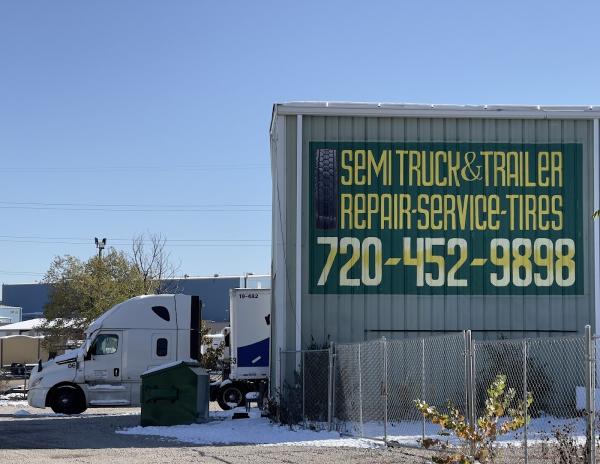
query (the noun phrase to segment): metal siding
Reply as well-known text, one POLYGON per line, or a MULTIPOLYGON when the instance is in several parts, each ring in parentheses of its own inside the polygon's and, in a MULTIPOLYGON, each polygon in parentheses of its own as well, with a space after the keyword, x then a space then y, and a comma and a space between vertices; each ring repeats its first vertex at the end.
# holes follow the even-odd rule
MULTIPOLYGON (((283 226, 286 220, 286 214, 282 198, 285 198, 285 187, 281 185, 283 177, 281 173, 285 173, 285 149, 282 145, 285 138, 285 131, 281 127, 284 123, 284 117, 280 116, 273 119, 271 131, 272 201, 273 218, 272 223, 272 254, 271 273, 272 279, 271 286, 272 290, 271 297, 271 346, 270 367, 272 379, 279 379, 279 350, 284 339, 285 321, 283 314, 282 302, 285 298, 286 292, 286 286, 285 259, 285 238, 283 226)), ((274 395, 278 387, 277 382, 271 382, 270 386, 274 395)))
MULTIPOLYGON (((314 116, 303 112, 303 165, 302 258, 302 346, 306 347, 313 340, 323 344, 328 338, 337 342, 350 342, 381 337, 410 337, 445 331, 473 329, 477 338, 488 338, 556 335, 581 330, 586 323, 594 324, 594 285, 593 225, 590 215, 593 207, 593 133, 591 119, 504 119, 386 117, 314 116), (413 141, 467 141, 486 142, 501 141, 531 143, 576 142, 583 144, 583 177, 581 213, 584 219, 583 250, 578 250, 578 256, 587 256, 584 277, 584 295, 537 295, 513 294, 509 296, 497 294, 479 295, 317 294, 309 294, 309 272, 308 219, 311 210, 308 203, 309 169, 309 141, 370 141, 403 139, 413 141)), ((286 165, 285 185, 288 216, 286 231, 288 239, 286 246, 288 281, 286 304, 288 308, 287 347, 294 347, 295 313, 292 299, 295 292, 295 259, 296 151, 295 116, 286 116, 286 165)), ((470 267, 470 274, 483 271, 470 267)))
POLYGON ((285 165, 286 171, 286 178, 282 185, 286 189, 285 200, 286 215, 285 234, 286 238, 285 249, 287 274, 286 285, 287 292, 285 304, 286 310, 286 339, 283 345, 285 349, 290 350, 295 349, 295 328, 297 323, 295 303, 296 281, 295 249, 296 245, 296 116, 287 116, 285 119, 285 125, 286 135, 285 139, 286 161, 285 165))
POLYGON ((29 319, 35 317, 42 317, 44 311, 44 307, 48 300, 51 289, 51 285, 42 283, 37 283, 33 284, 2 284, 2 302, 9 306, 18 306, 23 308, 22 316, 23 320, 29 319))
POLYGON ((291 102, 274 105, 274 114, 285 115, 291 114, 336 116, 397 117, 440 118, 525 119, 580 119, 589 120, 600 117, 600 106, 580 106, 508 105, 443 105, 421 104, 359 103, 319 102, 291 102))

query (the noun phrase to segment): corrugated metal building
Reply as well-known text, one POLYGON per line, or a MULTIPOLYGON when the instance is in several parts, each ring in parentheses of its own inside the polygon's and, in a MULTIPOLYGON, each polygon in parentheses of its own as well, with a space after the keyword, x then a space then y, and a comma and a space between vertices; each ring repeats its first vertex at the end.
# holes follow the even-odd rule
POLYGON ((270 284, 270 279, 268 275, 248 274, 244 276, 191 277, 180 279, 171 279, 163 281, 163 285, 165 290, 170 293, 180 293, 190 295, 199 295, 203 302, 202 313, 202 319, 222 323, 228 323, 230 318, 229 309, 229 293, 230 289, 246 286, 249 288, 267 288, 270 284))
POLYGON ((26 320, 43 317, 44 306, 48 300, 51 287, 49 284, 39 283, 28 283, 24 284, 2 284, 2 302, 7 305, 22 307, 22 319, 26 320))
POLYGON ((199 295, 202 301, 202 319, 218 322, 229 321, 229 290, 240 285, 240 278, 235 276, 229 277, 219 277, 205 277, 199 278, 195 277, 183 279, 172 279, 163 281, 163 286, 166 292, 171 293, 181 293, 189 295, 199 295))
POLYGON ((598 316, 599 223, 590 217, 600 206, 598 186, 600 107, 472 106, 330 103, 291 103, 274 105, 271 128, 271 156, 273 187, 272 274, 273 324, 272 360, 278 351, 305 348, 313 341, 356 342, 385 336, 389 338, 410 337, 470 329, 477 338, 509 338, 553 336, 582 332, 587 323, 595 329, 598 316))

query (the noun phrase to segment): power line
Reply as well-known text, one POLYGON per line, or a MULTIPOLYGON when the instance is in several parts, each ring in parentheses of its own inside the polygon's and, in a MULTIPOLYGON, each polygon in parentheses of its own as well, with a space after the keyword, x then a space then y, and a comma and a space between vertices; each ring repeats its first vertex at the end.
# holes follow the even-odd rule
MULTIPOLYGON (((203 247, 269 247, 271 243, 191 243, 186 243, 170 244, 166 242, 164 247, 180 247, 184 248, 203 247)), ((52 240, 22 240, 4 239, 0 238, 0 243, 25 244, 42 244, 63 245, 86 246, 90 246, 90 240, 84 242, 76 241, 52 240)), ((129 247, 133 244, 130 242, 124 243, 111 241, 109 246, 120 247, 129 247)))
POLYGON ((92 212, 142 212, 179 213, 193 213, 197 212, 210 213, 219 213, 224 212, 228 213, 235 212, 271 212, 271 209, 261 209, 257 208, 247 209, 240 209, 236 208, 228 209, 219 208, 207 209, 175 209, 171 208, 167 209, 155 209, 147 208, 148 209, 137 208, 79 208, 43 206, 8 206, 0 205, 0 209, 37 210, 51 210, 68 211, 81 212, 85 211, 92 212))
POLYGON ((38 166, 34 167, 28 166, 24 166, 4 167, 0 168, 0 172, 13 173, 17 173, 21 172, 26 173, 83 173, 87 172, 91 173, 104 172, 141 172, 158 171, 162 172, 169 171, 191 171, 195 172, 202 171, 231 170, 266 169, 270 165, 255 163, 249 164, 195 165, 146 165, 82 166, 75 167, 69 166, 38 166))
POLYGON ((38 276, 42 276, 46 274, 42 273, 35 272, 19 271, 10 271, 0 270, 0 274, 5 275, 25 275, 38 276))
POLYGON ((270 204, 156 204, 113 204, 91 203, 65 203, 43 202, 16 202, 0 201, 0 209, 33 210, 48 210, 71 211, 79 212, 83 211, 96 212, 142 212, 179 213, 201 212, 205 213, 222 212, 271 212, 270 204))
POLYGON ((229 204, 225 203, 215 204, 167 204, 137 203, 123 204, 83 203, 66 203, 44 202, 14 202, 0 201, 0 205, 33 206, 62 206, 85 207, 113 207, 118 208, 123 207, 156 208, 206 208, 251 207, 271 207, 271 205, 267 203, 259 204, 229 204))
MULTIPOLYGON (((49 236, 33 235, 22 236, 24 235, 0 235, 0 239, 18 239, 53 240, 64 240, 85 241, 89 244, 90 237, 49 236)), ((218 238, 200 239, 175 239, 165 238, 165 243, 176 242, 270 242, 270 239, 222 239, 218 238)), ((107 237, 107 239, 111 241, 132 241, 134 238, 127 238, 107 237)), ((151 243, 152 239, 146 239, 142 238, 141 241, 151 243)))

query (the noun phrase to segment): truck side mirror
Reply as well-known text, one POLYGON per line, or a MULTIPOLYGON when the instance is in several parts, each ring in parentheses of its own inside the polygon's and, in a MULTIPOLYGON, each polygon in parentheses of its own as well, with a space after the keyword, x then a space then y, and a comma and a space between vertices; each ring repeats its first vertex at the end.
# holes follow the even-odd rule
POLYGON ((85 361, 87 361, 91 360, 92 356, 92 354, 95 354, 95 344, 92 344, 85 353, 84 358, 85 361))

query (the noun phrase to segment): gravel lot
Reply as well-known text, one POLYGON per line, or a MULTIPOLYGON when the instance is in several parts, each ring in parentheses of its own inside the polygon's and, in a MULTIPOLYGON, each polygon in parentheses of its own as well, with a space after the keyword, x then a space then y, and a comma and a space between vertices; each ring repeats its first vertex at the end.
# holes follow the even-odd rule
POLYGON ((370 449, 299 446, 200 446, 177 442, 163 438, 117 434, 114 430, 139 425, 139 408, 91 409, 79 416, 69 417, 54 415, 50 409, 40 410, 19 404, 0 406, 0 463, 47 463, 51 462, 86 463, 112 462, 127 463, 217 463, 221 464, 284 463, 288 464, 303 463, 415 463, 425 461, 423 451, 403 449, 370 449))

